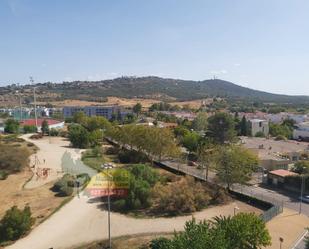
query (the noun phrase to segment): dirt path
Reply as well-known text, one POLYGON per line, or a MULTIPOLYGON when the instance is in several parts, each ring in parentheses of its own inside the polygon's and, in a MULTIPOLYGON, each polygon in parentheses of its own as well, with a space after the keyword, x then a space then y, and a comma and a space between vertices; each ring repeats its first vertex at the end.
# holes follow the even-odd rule
POLYGON ((55 180, 63 175, 63 171, 62 162, 64 155, 68 155, 74 160, 80 159, 81 150, 75 149, 69 147, 69 142, 63 138, 57 137, 46 137, 42 139, 36 140, 28 138, 32 135, 27 134, 21 137, 26 140, 33 143, 39 148, 38 152, 30 157, 30 166, 34 174, 33 178, 25 185, 25 189, 32 189, 38 187, 55 180))
MULTIPOLYGON (((67 248, 98 240, 106 239, 108 234, 107 225, 107 213, 103 208, 101 202, 94 202, 83 196, 80 199, 76 197, 69 203, 56 213, 49 219, 33 230, 31 234, 25 238, 20 240, 7 248, 14 249, 22 249, 26 248, 37 249, 44 249, 53 247, 54 249, 67 248)), ((182 230, 186 220, 190 220, 193 216, 185 216, 173 218, 141 219, 137 219, 129 217, 116 213, 112 213, 111 218, 112 222, 111 231, 113 237, 127 235, 144 233, 169 232, 182 230)), ((210 208, 194 214, 197 219, 209 219, 217 215, 232 215, 236 204, 242 211, 258 211, 243 203, 236 202, 223 206, 210 208)))

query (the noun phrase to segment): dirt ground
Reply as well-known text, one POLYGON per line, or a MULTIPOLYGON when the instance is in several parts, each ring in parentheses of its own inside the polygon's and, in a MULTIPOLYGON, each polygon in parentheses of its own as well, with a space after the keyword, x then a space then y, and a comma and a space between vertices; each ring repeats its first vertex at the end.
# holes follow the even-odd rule
POLYGON ((3 191, 0 191, 0 218, 4 215, 5 211, 15 205, 22 209, 27 203, 30 207, 33 215, 36 219, 36 225, 40 223, 43 219, 50 215, 56 208, 60 206, 62 202, 66 200, 69 197, 56 197, 54 192, 49 189, 53 186, 53 182, 34 189, 23 189, 23 185, 32 177, 32 172, 29 168, 25 168, 21 173, 11 175, 5 180, 0 181, 0 189, 3 191))
MULTIPOLYGON (((73 100, 75 99, 59 101, 54 101, 48 102, 57 107, 70 106, 75 106, 108 105, 117 105, 125 107, 132 107, 137 103, 141 103, 144 109, 145 108, 149 108, 152 104, 161 102, 160 100, 148 98, 147 99, 139 98, 131 98, 133 99, 114 97, 107 97, 108 100, 105 102, 95 102, 79 100, 73 100)), ((187 101, 183 101, 169 102, 171 103, 169 104, 181 106, 179 107, 189 106, 189 108, 196 109, 200 108, 201 104, 207 104, 213 101, 211 100, 213 99, 199 99, 197 100, 187 101)), ((38 102, 38 104, 45 104, 45 102, 38 102)))

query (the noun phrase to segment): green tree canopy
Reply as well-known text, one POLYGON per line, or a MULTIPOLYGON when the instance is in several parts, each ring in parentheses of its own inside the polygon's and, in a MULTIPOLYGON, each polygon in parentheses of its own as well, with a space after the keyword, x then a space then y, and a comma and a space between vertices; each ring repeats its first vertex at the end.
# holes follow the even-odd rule
POLYGON ((31 216, 31 211, 29 206, 27 206, 22 210, 18 209, 17 206, 13 206, 11 209, 7 210, 3 218, 1 219, 0 224, 0 242, 17 240, 18 239, 23 235, 29 231, 34 222, 34 220, 31 216))
POLYGON ((137 103, 137 104, 133 106, 133 111, 137 116, 141 113, 142 109, 142 107, 141 103, 137 103))
POLYGON ((206 249, 210 248, 221 249, 259 249, 271 245, 271 238, 264 221, 259 217, 252 213, 240 213, 232 217, 217 217, 211 221, 206 221, 206 220, 198 222, 194 219, 190 221, 186 222, 184 232, 175 233, 172 239, 168 239, 159 238, 152 241, 150 245, 150 249, 206 249))
POLYGON ((4 131, 7 133, 18 133, 19 131, 19 122, 17 120, 11 119, 7 119, 5 122, 4 131))
POLYGON ((192 128, 197 131, 205 131, 207 130, 208 122, 208 116, 206 112, 200 112, 196 115, 198 116, 193 120, 192 124, 192 128))
POLYGON ((299 161, 295 163, 292 169, 293 172, 300 174, 309 174, 309 161, 299 161))
POLYGON ((82 126, 78 124, 73 124, 69 126, 68 131, 68 136, 71 143, 73 147, 80 148, 87 148, 90 144, 90 135, 88 131, 82 126))
POLYGON ((221 144, 223 144, 227 142, 232 142, 235 138, 236 134, 235 129, 235 125, 233 117, 229 114, 222 112, 220 112, 208 118, 208 135, 213 138, 214 142, 221 144))
POLYGON ((231 145, 229 146, 222 146, 218 148, 216 153, 214 154, 216 166, 215 167, 217 174, 219 180, 229 188, 234 184, 237 183, 243 184, 247 182, 251 179, 251 175, 258 165, 258 157, 248 150, 240 146, 236 145, 231 145))

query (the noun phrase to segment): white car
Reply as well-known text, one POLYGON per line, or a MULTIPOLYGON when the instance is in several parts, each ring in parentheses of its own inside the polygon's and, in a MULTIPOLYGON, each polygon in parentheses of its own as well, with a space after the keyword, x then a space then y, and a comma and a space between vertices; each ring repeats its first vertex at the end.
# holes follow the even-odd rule
POLYGON ((304 202, 309 203, 309 195, 305 196, 299 197, 299 200, 302 200, 304 202))

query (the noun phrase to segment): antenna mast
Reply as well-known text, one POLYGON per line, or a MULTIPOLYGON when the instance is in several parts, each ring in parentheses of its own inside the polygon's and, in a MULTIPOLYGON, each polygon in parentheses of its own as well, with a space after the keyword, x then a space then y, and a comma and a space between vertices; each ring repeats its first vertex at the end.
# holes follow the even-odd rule
MULTIPOLYGON (((36 101, 36 95, 35 91, 36 89, 35 84, 33 88, 34 104, 35 119, 35 123, 37 130, 38 128, 37 114, 36 101)), ((30 80, 31 84, 34 84, 34 80, 32 76, 30 76, 30 80)))

